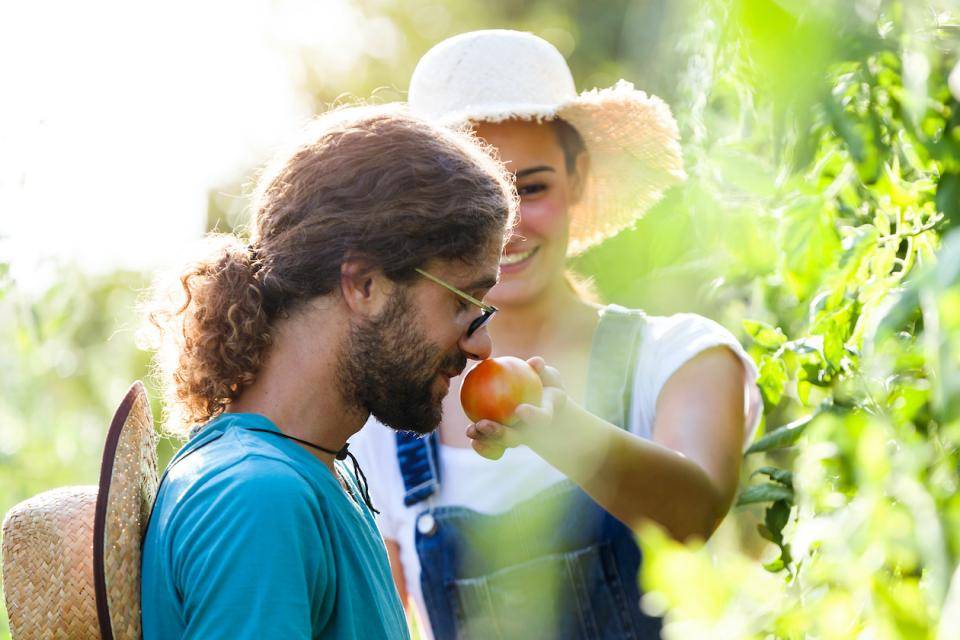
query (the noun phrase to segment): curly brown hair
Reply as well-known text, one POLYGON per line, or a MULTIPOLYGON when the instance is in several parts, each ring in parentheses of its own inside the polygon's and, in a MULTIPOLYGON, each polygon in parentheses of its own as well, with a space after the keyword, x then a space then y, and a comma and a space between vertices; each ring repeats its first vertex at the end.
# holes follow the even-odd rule
POLYGON ((395 105, 340 108, 318 118, 308 130, 305 140, 263 173, 254 197, 254 220, 249 244, 232 234, 209 235, 207 256, 185 268, 171 298, 159 282, 147 312, 158 353, 158 368, 168 400, 167 431, 180 435, 220 414, 255 378, 271 341, 273 322, 312 298, 332 293, 339 284, 341 264, 349 257, 361 257, 397 282, 409 282, 418 268, 435 259, 475 262, 492 242, 501 245, 514 220, 517 204, 511 178, 480 143, 466 133, 446 130, 411 116, 395 105))

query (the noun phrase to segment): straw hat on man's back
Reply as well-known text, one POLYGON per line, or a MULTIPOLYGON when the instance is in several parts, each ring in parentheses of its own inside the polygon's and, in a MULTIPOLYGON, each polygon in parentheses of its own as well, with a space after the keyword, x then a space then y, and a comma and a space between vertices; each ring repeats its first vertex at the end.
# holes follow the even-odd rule
POLYGON ((559 117, 574 127, 583 138, 590 161, 589 178, 584 196, 571 210, 569 254, 576 254, 629 226, 662 196, 667 188, 685 178, 677 126, 668 106, 659 98, 635 89, 631 83, 621 80, 612 87, 577 94, 572 75, 562 55, 552 44, 530 33, 506 30, 485 30, 459 34, 436 45, 422 57, 411 77, 408 100, 412 113, 450 126, 511 119, 547 120, 559 117))
POLYGON ((149 403, 143 385, 136 381, 127 392, 110 425, 102 459, 99 486, 81 486, 53 489, 20 503, 9 511, 3 523, 3 571, 4 593, 13 640, 27 640, 56 638, 133 640, 141 637, 140 614, 140 573, 141 543, 158 485, 155 437, 149 403))

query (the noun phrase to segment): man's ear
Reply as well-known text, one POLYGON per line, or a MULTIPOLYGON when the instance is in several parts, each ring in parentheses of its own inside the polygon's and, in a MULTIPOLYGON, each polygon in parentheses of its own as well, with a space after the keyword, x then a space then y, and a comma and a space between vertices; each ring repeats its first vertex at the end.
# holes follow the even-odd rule
POLYGON ((577 156, 575 164, 575 171, 570 175, 571 183, 571 195, 573 203, 578 203, 584 195, 586 184, 590 169, 590 159, 589 154, 584 151, 577 156))
POLYGON ((353 312, 366 316, 377 316, 392 292, 393 284, 383 273, 380 269, 367 260, 355 257, 348 257, 341 265, 341 277, 340 281, 341 293, 345 303, 353 312))

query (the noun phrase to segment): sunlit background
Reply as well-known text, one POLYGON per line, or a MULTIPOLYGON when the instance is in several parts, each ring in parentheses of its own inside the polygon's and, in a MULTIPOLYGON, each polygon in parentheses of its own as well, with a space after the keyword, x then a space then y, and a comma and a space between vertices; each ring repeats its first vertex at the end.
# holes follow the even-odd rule
POLYGON ((4 99, 0 103, 0 229, 14 277, 28 286, 49 284, 52 264, 69 264, 102 273, 118 268, 145 269, 169 262, 171 251, 205 231, 210 195, 228 200, 237 194, 216 192, 217 185, 232 185, 260 163, 273 146, 297 129, 314 110, 308 86, 310 73, 321 73, 331 81, 345 77, 364 55, 389 56, 396 50, 398 35, 388 22, 369 21, 355 5, 335 0, 295 2, 215 1, 141 4, 120 1, 7 3, 0 27, 0 53, 4 99), (323 61, 322 70, 311 68, 301 54, 302 48, 323 61))
MULTIPOLYGON (((402 100, 416 60, 435 43, 455 33, 482 28, 523 28, 548 39, 567 57, 581 91, 625 79, 669 102, 679 122, 689 179, 632 228, 573 262, 607 300, 662 314, 691 310, 715 318, 741 338, 760 368, 765 411, 759 442, 745 460, 741 501, 705 550, 681 549, 652 532, 644 538, 650 610, 669 611, 669 638, 947 638, 960 622, 960 577, 950 582, 960 557, 960 266, 960 244, 946 240, 960 213, 960 3, 955 0, 424 0, 218 0, 154 3, 37 1, 0 3, 0 512, 48 487, 94 483, 108 419, 132 379, 146 379, 159 417, 158 393, 149 376, 150 353, 136 348, 136 301, 156 269, 177 265, 206 230, 241 230, 248 223, 248 191, 259 167, 314 114, 343 99, 402 100)), ((166 439, 159 452, 163 464, 180 443, 166 439)), ((0 603, 0 638, 6 637, 6 620, 0 603)))
MULTIPOLYGON (((117 268, 150 269, 180 260, 179 247, 203 233, 223 213, 235 224, 245 215, 246 189, 257 167, 315 112, 341 99, 402 100, 415 61, 432 44, 453 33, 472 28, 511 26, 534 29, 587 70, 578 78, 585 89, 654 67, 647 58, 657 43, 636 37, 669 18, 668 3, 606 3, 604 11, 552 3, 352 2, 345 0, 252 0, 140 4, 102 0, 84 4, 42 1, 4 4, 0 33, 0 79, 5 97, 0 106, 0 248, 19 284, 36 290, 52 283, 58 264, 103 274, 117 268)), ((661 74, 671 65, 662 59, 661 74)))

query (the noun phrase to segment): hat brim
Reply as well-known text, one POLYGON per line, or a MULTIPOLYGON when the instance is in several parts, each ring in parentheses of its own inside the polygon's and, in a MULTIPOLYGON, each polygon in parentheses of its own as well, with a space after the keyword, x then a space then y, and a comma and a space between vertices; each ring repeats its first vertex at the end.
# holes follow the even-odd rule
POLYGON ((6 602, 10 634, 18 640, 37 640, 51 638, 69 638, 75 640, 93 640, 101 638, 96 613, 91 555, 97 486, 86 485, 56 488, 29 498, 10 509, 3 522, 3 592, 6 602))
POLYGON ((129 389, 114 416, 107 434, 101 466, 99 486, 94 515, 93 547, 94 565, 94 587, 98 619, 102 638, 108 640, 140 637, 140 568, 142 536, 146 528, 158 483, 155 435, 149 401, 143 384, 137 380, 129 389))
POLYGON ((685 179, 678 127, 667 104, 659 98, 637 90, 629 82, 621 81, 612 87, 583 93, 557 110, 557 116, 577 129, 584 141, 590 160, 589 176, 580 199, 571 208, 569 255, 577 254, 632 225, 660 200, 667 189, 685 179))
POLYGON ((559 118, 571 124, 582 136, 590 161, 589 175, 580 198, 571 208, 568 255, 575 255, 632 225, 654 204, 659 201, 667 189, 685 179, 678 127, 668 105, 661 99, 634 88, 631 83, 621 80, 612 87, 584 92, 559 105, 528 104, 488 105, 481 110, 448 114, 442 119, 449 126, 480 122, 500 122, 513 119, 542 121, 559 118))

